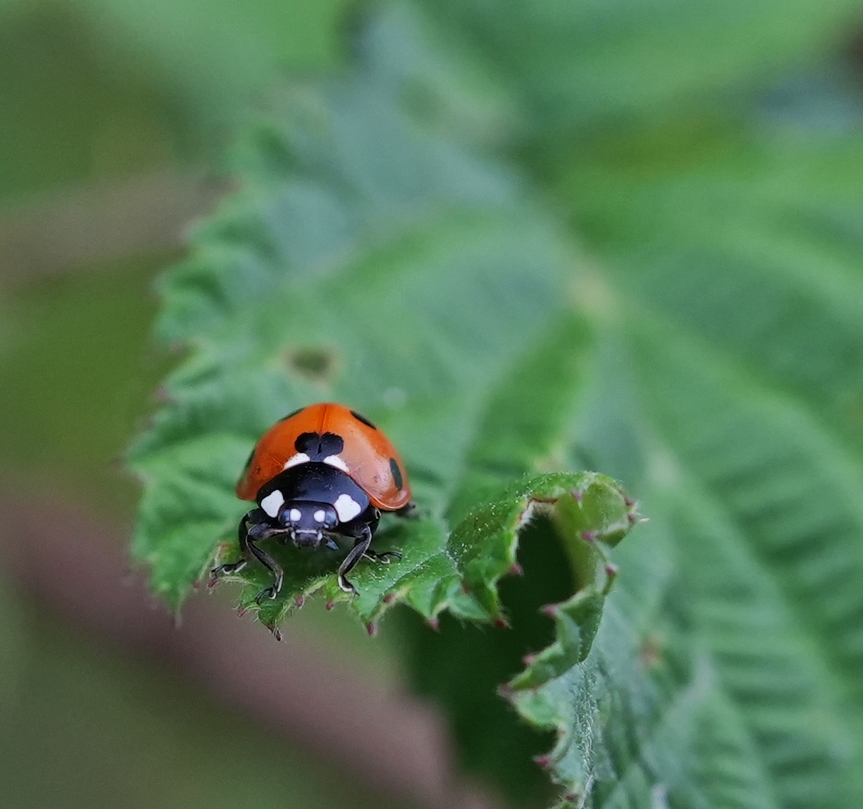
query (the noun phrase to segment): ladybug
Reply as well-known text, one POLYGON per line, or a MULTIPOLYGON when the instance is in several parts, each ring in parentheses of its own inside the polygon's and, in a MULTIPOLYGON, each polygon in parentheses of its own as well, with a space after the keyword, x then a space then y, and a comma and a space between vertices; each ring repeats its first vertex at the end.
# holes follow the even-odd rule
POLYGON ((276 423, 255 445, 235 489, 238 497, 258 504, 241 519, 238 532, 243 559, 213 568, 213 579, 242 570, 253 557, 273 573, 273 582, 256 596, 256 603, 275 598, 282 587, 283 569, 258 543, 271 538, 303 548, 318 548, 323 542, 327 548, 338 549, 335 538, 339 536, 355 540, 353 546, 338 568, 338 585, 343 591, 358 595, 358 590, 346 577, 362 557, 389 563, 390 557, 401 558, 397 552, 373 552, 369 547, 383 511, 405 515, 412 509, 411 492, 404 466, 392 443, 370 420, 344 405, 322 402, 295 411, 276 423))

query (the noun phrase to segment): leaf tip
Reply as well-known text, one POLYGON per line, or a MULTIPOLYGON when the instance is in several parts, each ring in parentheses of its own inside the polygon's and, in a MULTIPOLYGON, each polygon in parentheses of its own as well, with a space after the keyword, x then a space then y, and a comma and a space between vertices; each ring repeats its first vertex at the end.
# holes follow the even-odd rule
POLYGON ((503 683, 497 687, 497 695, 505 699, 512 699, 515 692, 515 689, 508 683, 503 683))
POLYGON ((546 769, 550 767, 552 762, 550 755, 541 755, 536 757, 532 760, 542 769, 546 769))

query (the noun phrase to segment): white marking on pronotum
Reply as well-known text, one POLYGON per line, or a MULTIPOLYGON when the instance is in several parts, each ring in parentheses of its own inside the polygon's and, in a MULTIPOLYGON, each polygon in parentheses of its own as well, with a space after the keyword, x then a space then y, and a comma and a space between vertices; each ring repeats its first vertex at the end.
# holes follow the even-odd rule
POLYGON ((337 468, 346 473, 350 472, 347 465, 338 455, 331 455, 323 459, 323 462, 336 468, 337 468))
POLYGON ((346 494, 341 494, 333 505, 341 522, 348 522, 360 514, 362 510, 361 506, 352 498, 346 494))
POLYGON ((294 522, 298 522, 301 518, 302 514, 300 510, 296 508, 291 508, 289 515, 290 519, 294 522))
POLYGON ((309 455, 304 453, 297 453, 285 462, 283 468, 284 470, 310 461, 309 455))
POLYGON ((281 507, 286 500, 280 490, 275 490, 261 500, 260 506, 270 518, 276 518, 281 507))
POLYGON ((313 518, 318 522, 324 522, 325 518, 325 512, 322 510, 318 510, 314 512, 313 518))

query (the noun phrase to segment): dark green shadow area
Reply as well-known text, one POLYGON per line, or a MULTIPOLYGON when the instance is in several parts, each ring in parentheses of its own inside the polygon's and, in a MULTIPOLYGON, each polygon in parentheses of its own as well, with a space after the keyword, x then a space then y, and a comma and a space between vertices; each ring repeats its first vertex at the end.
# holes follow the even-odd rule
POLYGON ((472 775, 503 787, 511 806, 550 806, 554 793, 549 780, 532 758, 550 750, 554 736, 532 728, 518 717, 509 703, 496 690, 524 668, 522 658, 547 646, 554 639, 554 623, 539 611, 542 606, 568 598, 572 592, 570 565, 552 528, 544 519, 531 523, 519 537, 518 560, 524 571, 524 576, 508 576, 500 581, 500 591, 511 628, 463 625, 444 613, 438 632, 427 628, 416 614, 403 610, 400 616, 408 655, 414 659, 410 668, 414 689, 443 706, 460 748, 462 766, 472 775))

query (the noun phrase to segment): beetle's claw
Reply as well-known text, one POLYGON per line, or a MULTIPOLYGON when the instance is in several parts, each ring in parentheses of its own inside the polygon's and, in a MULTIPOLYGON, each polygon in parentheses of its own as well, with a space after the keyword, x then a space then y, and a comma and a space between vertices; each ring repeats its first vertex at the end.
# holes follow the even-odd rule
POLYGON ((272 585, 261 590, 256 596, 254 600, 259 607, 264 600, 274 600, 278 594, 278 590, 272 585))
POLYGON ((389 551, 377 552, 369 550, 365 554, 369 559, 385 564, 389 564, 392 559, 400 560, 402 557, 402 553, 395 551, 389 551))
POLYGON ((338 582, 339 588, 343 591, 355 596, 359 595, 359 591, 352 583, 348 581, 342 573, 338 573, 338 582))
POLYGON ((236 562, 221 564, 211 570, 210 576, 211 576, 208 586, 213 586, 218 579, 224 576, 239 572, 246 566, 247 560, 241 559, 236 562))

